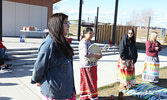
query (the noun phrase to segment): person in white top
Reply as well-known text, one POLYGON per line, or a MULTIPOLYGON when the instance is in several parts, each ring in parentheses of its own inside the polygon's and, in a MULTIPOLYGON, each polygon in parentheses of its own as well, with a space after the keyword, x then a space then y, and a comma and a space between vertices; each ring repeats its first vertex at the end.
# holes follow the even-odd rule
POLYGON ((90 99, 96 100, 98 99, 97 86, 97 63, 93 63, 88 60, 91 57, 97 57, 99 60, 102 56, 103 55, 99 53, 93 54, 89 52, 88 51, 88 47, 92 44, 94 44, 91 41, 92 38, 94 33, 93 34, 93 29, 89 27, 88 27, 84 29, 82 38, 80 42, 79 43, 79 50, 80 66, 80 73, 81 77, 80 82, 80 98, 81 100, 90 99))

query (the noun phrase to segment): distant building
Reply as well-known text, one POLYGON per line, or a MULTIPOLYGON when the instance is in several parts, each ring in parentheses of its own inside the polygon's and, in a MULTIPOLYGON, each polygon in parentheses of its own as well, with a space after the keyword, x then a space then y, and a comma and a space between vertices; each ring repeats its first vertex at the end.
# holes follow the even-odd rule
MULTIPOLYGON (((78 24, 79 21, 77 20, 70 20, 70 23, 73 24, 78 24)), ((82 20, 81 19, 81 23, 86 21, 82 20)))
MULTIPOLYGON (((24 29, 23 28, 23 26, 33 26, 38 28, 42 30, 45 30, 43 29, 47 28, 47 23, 48 19, 52 14, 53 8, 53 4, 61 0, 2 0, 2 30, 3 36, 19 36, 21 35, 20 30, 24 29)), ((34 34, 38 36, 40 34, 34 34)))

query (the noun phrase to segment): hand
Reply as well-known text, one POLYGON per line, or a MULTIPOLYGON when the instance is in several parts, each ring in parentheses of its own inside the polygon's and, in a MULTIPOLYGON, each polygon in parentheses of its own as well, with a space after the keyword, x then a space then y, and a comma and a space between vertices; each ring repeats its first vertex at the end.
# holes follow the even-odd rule
POLYGON ((155 47, 155 51, 158 51, 159 47, 155 47))
POLYGON ((122 60, 122 64, 125 64, 127 62, 124 60, 122 60))
POLYGON ((95 57, 99 59, 103 56, 102 55, 101 53, 96 53, 92 54, 86 55, 84 56, 90 58, 92 57, 95 57))
POLYGON ((93 54, 88 54, 90 55, 86 55, 84 56, 90 58, 91 57, 95 57, 95 55, 93 54))
POLYGON ((37 86, 40 87, 40 85, 41 84, 37 83, 37 86))
POLYGON ((102 54, 97 54, 97 58, 99 59, 102 58, 102 54))

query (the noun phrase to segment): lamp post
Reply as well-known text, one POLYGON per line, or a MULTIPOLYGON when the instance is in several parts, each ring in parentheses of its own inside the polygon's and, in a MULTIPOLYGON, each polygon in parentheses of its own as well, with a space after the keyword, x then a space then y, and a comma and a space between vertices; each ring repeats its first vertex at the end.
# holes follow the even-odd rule
POLYGON ((97 39, 97 35, 98 25, 98 17, 99 11, 99 7, 97 7, 97 15, 95 21, 96 22, 95 25, 95 43, 97 39))
POLYGON ((1 11, 0 16, 0 40, 2 40, 2 0, 0 0, 0 13, 1 11))
POLYGON ((148 28, 147 37, 147 42, 148 40, 150 27, 151 16, 149 16, 148 28))
POLYGON ((80 41, 80 35, 81 27, 81 23, 82 11, 82 0, 80 0, 79 12, 79 16, 78 29, 78 41, 80 41))
POLYGON ((115 44, 115 40, 116 28, 117 18, 118 6, 118 1, 120 0, 114 0, 116 1, 115 6, 115 11, 114 20, 113 31, 112 40, 112 44, 115 44))

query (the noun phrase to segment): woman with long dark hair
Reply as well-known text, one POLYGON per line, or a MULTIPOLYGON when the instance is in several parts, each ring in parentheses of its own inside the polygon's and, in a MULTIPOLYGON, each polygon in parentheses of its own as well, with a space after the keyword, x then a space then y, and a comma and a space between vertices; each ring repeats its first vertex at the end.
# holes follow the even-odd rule
POLYGON ((135 79, 135 64, 137 60, 138 56, 137 51, 135 39, 135 34, 133 29, 129 29, 127 34, 124 35, 119 47, 120 57, 118 61, 118 71, 117 78, 120 82, 120 88, 123 89, 128 89, 132 87, 136 84, 135 79))
POLYGON ((41 92, 44 97, 44 100, 55 100, 59 99, 64 100, 75 100, 75 93, 74 82, 73 69, 72 56, 74 55, 72 47, 70 46, 65 37, 68 34, 69 30, 69 25, 68 16, 62 13, 55 13, 57 14, 53 14, 49 20, 48 24, 49 34, 46 38, 42 43, 39 48, 38 56, 36 61, 34 65, 33 73, 31 81, 32 84, 38 83, 39 84, 41 88, 41 92))

